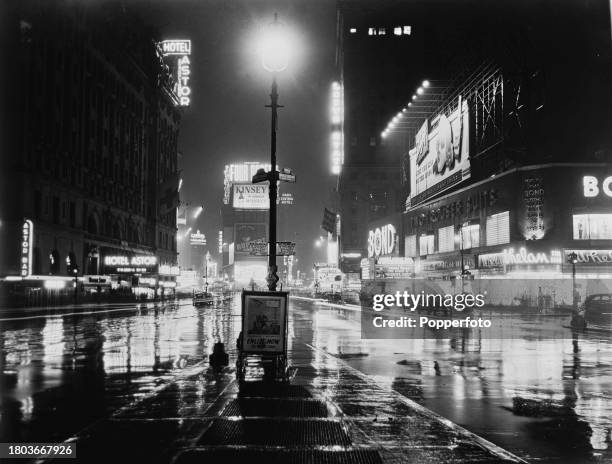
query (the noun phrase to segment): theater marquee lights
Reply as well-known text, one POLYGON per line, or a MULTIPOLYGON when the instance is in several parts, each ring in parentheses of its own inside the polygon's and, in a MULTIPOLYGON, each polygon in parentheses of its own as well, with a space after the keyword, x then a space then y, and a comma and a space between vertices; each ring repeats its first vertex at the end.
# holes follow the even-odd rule
POLYGON ((176 84, 175 91, 179 101, 179 106, 189 106, 191 102, 190 73, 191 40, 165 40, 160 43, 161 50, 163 56, 177 56, 176 69, 176 84))

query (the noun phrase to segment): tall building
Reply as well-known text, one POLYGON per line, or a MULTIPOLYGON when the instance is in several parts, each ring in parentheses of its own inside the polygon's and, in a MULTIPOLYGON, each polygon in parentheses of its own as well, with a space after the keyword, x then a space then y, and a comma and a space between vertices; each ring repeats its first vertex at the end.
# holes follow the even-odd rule
POLYGON ((409 152, 415 145, 415 137, 427 119, 446 112, 458 100, 450 98, 461 88, 463 95, 484 96, 487 102, 469 110, 469 121, 484 138, 472 140, 470 177, 427 193, 427 198, 514 167, 536 162, 575 161, 579 152, 581 161, 604 161, 611 156, 603 127, 610 127, 610 117, 603 109, 610 104, 609 79, 610 74, 609 7, 607 1, 560 4, 553 2, 497 2, 485 5, 481 2, 413 1, 384 0, 377 2, 358 0, 340 0, 337 4, 337 58, 338 78, 344 94, 343 144, 345 161, 339 170, 338 184, 341 220, 340 249, 344 271, 353 270, 365 253, 368 234, 367 223, 404 210, 410 206, 405 200, 417 194, 411 191, 409 152), (480 90, 464 88, 471 84, 481 86, 480 90))
POLYGON ((181 116, 161 54, 155 42, 155 34, 124 8, 107 5, 81 5, 70 2, 35 2, 10 13, 11 54, 16 72, 8 78, 10 87, 17 97, 8 99, 11 117, 8 137, 4 139, 3 187, 10 197, 4 197, 2 207, 3 250, 0 273, 5 276, 21 276, 32 281, 41 276, 72 276, 75 268, 86 286, 89 282, 117 287, 150 287, 149 292, 174 286, 169 270, 176 264, 176 208, 178 200, 177 141, 181 116), (25 220, 31 221, 32 237, 28 254, 19 246, 25 220), (29 260, 26 271, 22 269, 25 260, 29 260))

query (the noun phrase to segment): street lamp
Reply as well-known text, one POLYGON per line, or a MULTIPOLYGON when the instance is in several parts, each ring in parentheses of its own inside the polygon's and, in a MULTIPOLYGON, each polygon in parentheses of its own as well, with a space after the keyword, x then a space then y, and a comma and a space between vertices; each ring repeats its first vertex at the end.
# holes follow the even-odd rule
POLYGON ((271 109, 271 142, 270 161, 271 169, 267 176, 269 183, 269 199, 270 203, 269 212, 269 256, 267 281, 269 291, 275 291, 279 278, 277 274, 276 255, 276 221, 277 213, 276 208, 279 174, 276 167, 277 110, 281 107, 278 103, 277 74, 287 69, 290 53, 290 41, 283 24, 278 21, 277 13, 274 13, 274 20, 264 32, 259 43, 258 50, 263 68, 272 74, 272 81, 270 97, 270 105, 266 105, 271 109))

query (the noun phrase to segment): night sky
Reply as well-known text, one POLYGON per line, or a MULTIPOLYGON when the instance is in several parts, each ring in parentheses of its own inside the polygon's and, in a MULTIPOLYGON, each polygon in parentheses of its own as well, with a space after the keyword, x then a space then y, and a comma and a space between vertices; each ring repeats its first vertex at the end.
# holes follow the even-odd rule
MULTIPOLYGON (((296 202, 287 215, 297 233, 299 269, 309 270, 312 262, 325 260, 324 248, 314 249, 314 239, 323 233, 320 226, 324 206, 330 206, 335 179, 330 173, 328 142, 329 138, 328 99, 330 85, 334 78, 335 36, 335 2, 311 0, 281 1, 230 1, 214 0, 137 2, 136 10, 145 20, 160 31, 162 39, 189 38, 192 42, 192 105, 185 110, 180 131, 179 150, 182 154, 180 166, 183 171, 182 200, 195 205, 204 204, 205 210, 197 225, 207 237, 211 253, 216 253, 216 239, 219 228, 223 189, 223 169, 225 164, 242 161, 269 161, 270 141, 270 114, 268 108, 271 76, 262 69, 252 47, 252 36, 258 29, 271 21, 275 11, 288 27, 295 28, 300 43, 295 60, 279 77, 279 103, 285 106, 279 113, 278 166, 292 168, 297 178, 297 184, 281 184, 280 192, 293 192, 296 202)), ((295 240, 295 236, 278 239, 295 240)))

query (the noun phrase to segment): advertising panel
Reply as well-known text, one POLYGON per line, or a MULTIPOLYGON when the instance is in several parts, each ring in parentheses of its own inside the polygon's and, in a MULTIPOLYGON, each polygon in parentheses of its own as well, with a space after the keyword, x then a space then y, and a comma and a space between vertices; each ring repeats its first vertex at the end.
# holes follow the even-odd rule
POLYGON ((224 172, 224 189, 223 204, 229 204, 232 191, 231 186, 235 183, 247 183, 251 184, 253 177, 259 169, 263 169, 266 171, 270 171, 270 164, 267 164, 259 162, 246 162, 242 163, 237 163, 225 165, 224 172))
POLYGON ((269 188, 268 184, 234 183, 233 188, 233 195, 232 206, 237 209, 269 209, 269 188))
POLYGON ((242 322, 243 344, 242 349, 243 353, 284 353, 286 340, 287 292, 249 292, 245 291, 242 295, 242 322))
POLYGON ((468 104, 460 96, 456 110, 449 115, 441 114, 434 118, 430 128, 428 124, 424 124, 417 134, 415 141, 415 147, 410 151, 411 205, 417 204, 425 200, 430 196, 445 190, 470 176, 469 149, 469 119, 468 104), (424 131, 428 131, 427 138, 424 131))
POLYGON ((249 254, 251 250, 253 242, 263 243, 267 243, 267 234, 266 225, 263 223, 239 223, 234 225, 235 249, 235 253, 242 253, 249 254))

